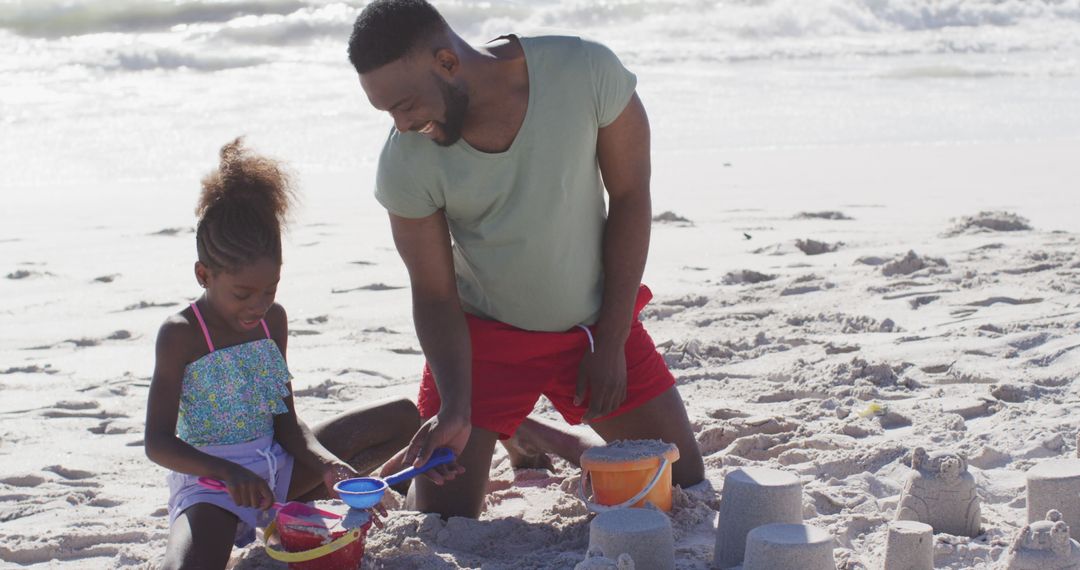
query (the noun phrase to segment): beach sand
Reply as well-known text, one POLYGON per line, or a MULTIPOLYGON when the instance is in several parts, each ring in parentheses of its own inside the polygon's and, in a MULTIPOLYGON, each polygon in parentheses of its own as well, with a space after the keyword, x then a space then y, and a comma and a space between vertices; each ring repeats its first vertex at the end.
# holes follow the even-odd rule
MULTIPOLYGON (((974 539, 936 535, 937 568, 984 568, 1000 558, 1025 518, 1024 472, 1043 458, 1074 457, 1080 405, 1073 382, 1080 370, 1080 224, 1075 190, 1078 144, 995 144, 656 153, 653 193, 656 221, 646 280, 656 297, 641 316, 677 379, 708 468, 705 485, 675 492, 674 526, 679 569, 706 568, 711 563, 716 512, 724 474, 738 466, 765 466, 797 473, 803 480, 805 520, 834 534, 840 568, 879 568, 886 537, 914 446, 966 453, 983 499, 983 534, 974 539)), ((167 537, 164 471, 143 456, 142 427, 156 328, 198 292, 190 268, 194 255, 189 208, 139 204, 134 213, 107 208, 110 189, 92 197, 72 197, 71 211, 35 212, 12 219, 0 235, 0 558, 4 567, 150 568, 160 561, 167 537), (78 215, 80 201, 96 215, 78 215), (42 223, 52 214, 63 224, 42 223)), ((415 396, 422 359, 411 323, 407 276, 391 242, 385 216, 370 196, 371 166, 344 175, 300 177, 306 200, 287 238, 280 301, 290 314, 289 358, 300 414, 310 423, 376 398, 415 396)), ((479 520, 450 519, 399 510, 368 537, 365 568, 571 568, 586 555, 589 515, 574 495, 579 472, 559 460, 556 473, 512 470, 500 447, 494 461, 486 511, 479 520)), ((255 546, 234 550, 233 568, 283 568, 255 546)), ((557 418, 543 400, 534 413, 557 418)))

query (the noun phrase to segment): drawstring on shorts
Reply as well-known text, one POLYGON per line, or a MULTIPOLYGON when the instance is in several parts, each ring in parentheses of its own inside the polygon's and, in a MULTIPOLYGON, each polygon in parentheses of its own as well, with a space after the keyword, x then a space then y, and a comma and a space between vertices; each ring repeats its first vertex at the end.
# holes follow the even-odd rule
POLYGON ((264 450, 256 450, 258 454, 266 460, 269 470, 269 485, 273 493, 276 493, 277 467, 277 460, 272 450, 273 443, 264 450))
POLYGON ((582 329, 586 334, 588 338, 589 343, 590 353, 595 353, 595 347, 594 338, 589 328, 584 325, 578 324, 577 327, 582 329))

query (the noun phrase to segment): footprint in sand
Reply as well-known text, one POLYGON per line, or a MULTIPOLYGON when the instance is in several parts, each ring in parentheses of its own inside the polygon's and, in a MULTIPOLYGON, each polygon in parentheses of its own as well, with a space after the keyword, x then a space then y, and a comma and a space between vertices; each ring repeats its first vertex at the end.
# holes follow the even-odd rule
POLYGON ((722 283, 726 285, 745 284, 754 284, 771 281, 776 279, 776 275, 766 274, 751 270, 742 270, 728 273, 722 278, 722 283))
POLYGON ((423 355, 422 351, 409 347, 411 348, 394 348, 388 349, 396 354, 405 355, 423 355))
POLYGON ((657 305, 647 307, 641 311, 640 316, 642 319, 649 320, 664 320, 670 318, 675 315, 685 311, 685 307, 657 305))
POLYGON ((322 324, 326 323, 328 320, 328 315, 321 315, 315 317, 307 318, 306 320, 307 324, 311 325, 322 324))
POLYGON ((44 467, 43 471, 46 471, 54 473, 68 480, 78 480, 87 479, 95 476, 97 474, 92 472, 78 469, 69 468, 59 465, 44 467))
POLYGON ((337 397, 344 385, 329 379, 327 379, 322 382, 314 386, 294 390, 294 396, 301 397, 310 397, 314 398, 325 399, 337 397))
POLYGON ((1020 305, 1033 304, 1042 302, 1045 299, 1041 298, 1018 299, 1005 296, 996 296, 966 304, 967 306, 982 307, 988 307, 997 304, 1020 305))
POLYGON ((348 263, 355 265, 368 266, 376 265, 372 262, 371 262, 363 260, 355 260, 348 263))
POLYGON ((112 283, 116 278, 120 277, 120 274, 111 274, 109 275, 105 275, 94 278, 92 282, 105 283, 112 283))
POLYGON ((376 328, 371 328, 363 329, 363 333, 382 334, 400 334, 400 333, 391 329, 384 327, 378 327, 376 328))
POLYGON ((307 336, 318 335, 322 334, 320 331, 307 329, 290 329, 288 334, 291 336, 307 336))
POLYGON ((172 227, 168 228, 165 228, 153 233, 148 235, 163 236, 173 236, 178 235, 182 233, 195 233, 193 228, 172 227))
POLYGON ((341 370, 336 374, 339 376, 355 373, 376 377, 386 380, 393 380, 394 378, 388 375, 373 370, 361 369, 346 368, 341 370))
POLYGON ((27 374, 34 373, 42 373, 51 375, 60 372, 56 369, 52 368, 50 364, 46 364, 40 366, 36 365, 10 367, 4 370, 0 370, 0 374, 12 374, 23 373, 27 374))
POLYGON ((700 295, 688 295, 674 299, 665 300, 658 304, 671 307, 694 308, 699 308, 705 306, 709 301, 708 297, 700 295))
POLYGON ((694 226, 694 222, 671 211, 666 211, 653 217, 652 221, 658 223, 663 223, 676 225, 680 227, 689 227, 694 226))
POLYGON ((39 486, 47 481, 44 477, 34 474, 28 474, 24 475, 19 475, 0 478, 0 484, 8 485, 16 487, 22 487, 26 488, 39 486))
POLYGON ((1032 266, 1012 269, 1003 269, 1002 272, 1006 274, 1015 275, 1021 275, 1025 274, 1045 271, 1059 268, 1062 264, 1054 263, 1043 263, 1032 266))
POLYGON ((65 400, 57 402, 53 406, 53 408, 65 410, 82 410, 95 409, 99 407, 99 403, 91 401, 65 400))
POLYGON ((55 276, 50 272, 45 272, 33 271, 22 269, 20 269, 13 272, 6 274, 5 278, 12 280, 20 280, 32 277, 51 276, 55 276))
POLYGON ((46 350, 51 349, 59 345, 69 343, 73 344, 76 348, 83 348, 99 346, 103 341, 110 340, 128 340, 133 338, 132 334, 126 330, 118 330, 103 338, 91 338, 67 339, 51 345, 44 345, 31 347, 27 350, 46 350))
POLYGON ((125 312, 150 308, 162 308, 176 306, 180 303, 172 302, 164 302, 160 303, 156 302, 140 301, 138 303, 127 306, 119 312, 125 312))
POLYGON ((402 289, 406 287, 402 286, 393 286, 382 283, 375 283, 350 289, 332 289, 330 293, 337 294, 358 291, 384 291, 402 289))
POLYGON ((910 306, 913 310, 917 310, 920 307, 931 303, 940 299, 940 295, 922 295, 909 300, 908 302, 910 306))
POLYGON ((117 418, 125 418, 130 417, 126 414, 113 412, 108 412, 103 410, 95 411, 73 411, 58 409, 48 409, 40 412, 40 416, 46 418, 86 418, 103 420, 117 418))
POLYGON ((786 296, 801 295, 833 288, 833 284, 826 282, 821 284, 799 285, 794 286, 783 289, 780 293, 780 296, 786 296))
POLYGON ((820 211, 816 212, 801 212, 795 215, 792 219, 805 220, 810 219, 833 220, 853 220, 853 218, 839 211, 820 211))

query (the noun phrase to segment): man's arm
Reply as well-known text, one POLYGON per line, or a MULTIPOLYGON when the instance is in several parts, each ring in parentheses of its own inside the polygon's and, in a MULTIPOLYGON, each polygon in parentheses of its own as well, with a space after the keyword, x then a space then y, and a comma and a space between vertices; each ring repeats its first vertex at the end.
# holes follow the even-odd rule
POLYGON ((603 237, 603 256, 604 284, 601 310, 596 326, 596 352, 585 356, 579 375, 577 404, 585 400, 585 388, 589 389, 589 408, 584 417, 586 421, 609 414, 617 409, 626 398, 626 381, 625 344, 632 324, 634 304, 647 258, 651 225, 650 177, 651 173, 649 122, 642 104, 636 93, 614 122, 599 130, 597 146, 598 163, 609 198, 609 209, 603 237))
POLYGON ((390 214, 391 229, 397 249, 409 272, 413 301, 413 316, 419 342, 435 380, 441 402, 439 413, 424 423, 414 437, 406 453, 405 462, 424 463, 437 447, 450 447, 460 456, 471 434, 471 347, 468 329, 458 295, 448 226, 443 211, 424 218, 410 219, 390 214))

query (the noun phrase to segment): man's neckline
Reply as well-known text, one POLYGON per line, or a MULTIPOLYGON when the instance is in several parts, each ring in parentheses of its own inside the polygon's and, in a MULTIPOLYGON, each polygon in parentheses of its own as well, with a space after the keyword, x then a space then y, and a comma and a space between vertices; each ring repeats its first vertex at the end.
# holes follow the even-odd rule
POLYGON ((530 55, 526 39, 516 34, 508 34, 498 37, 493 41, 504 38, 516 40, 522 51, 522 56, 525 61, 528 84, 528 97, 525 114, 511 143, 505 150, 497 152, 488 152, 477 149, 462 136, 454 145, 460 147, 469 154, 484 158, 499 158, 507 156, 513 153, 529 124, 536 97, 536 83, 533 71, 533 66, 530 62, 530 55))

